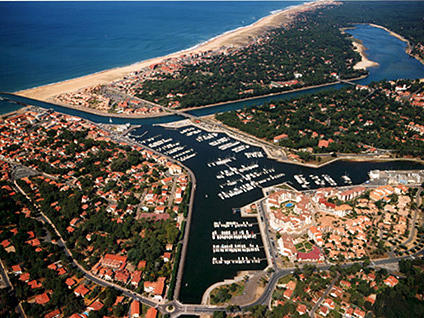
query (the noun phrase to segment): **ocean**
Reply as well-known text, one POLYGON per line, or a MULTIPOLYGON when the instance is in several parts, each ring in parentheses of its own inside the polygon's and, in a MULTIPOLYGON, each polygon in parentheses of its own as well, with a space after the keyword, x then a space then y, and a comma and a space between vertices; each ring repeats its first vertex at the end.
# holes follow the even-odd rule
POLYGON ((0 2, 0 91, 10 92, 61 81, 116 67, 127 65, 150 58, 161 56, 189 48, 199 44, 227 31, 251 24, 274 11, 305 2, 303 1, 280 1, 212 2, 199 1, 195 2, 0 2))
MULTIPOLYGON (((97 3, 0 3, 0 91, 13 91, 59 81, 185 49, 198 44, 224 32, 250 24, 273 11, 302 2, 165 2, 119 3, 113 2, 97 3)), ((227 201, 217 200, 218 182, 215 177, 216 171, 207 168, 206 163, 221 157, 234 155, 230 150, 221 153, 180 134, 176 130, 166 129, 152 125, 162 122, 176 121, 177 115, 159 118, 139 119, 113 119, 114 123, 127 123, 143 125, 135 132, 140 135, 148 130, 148 136, 172 137, 199 152, 198 156, 186 162, 196 175, 198 183, 196 191, 191 230, 181 292, 181 300, 186 303, 199 303, 204 290, 214 282, 233 277, 238 270, 263 268, 265 264, 249 266, 215 266, 211 265, 212 249, 211 233, 213 221, 222 220, 241 220, 231 210, 259 198, 262 193, 258 190, 227 201)), ((364 25, 360 25, 348 32, 361 40, 367 48, 367 56, 381 65, 370 69, 370 76, 360 82, 364 84, 374 80, 424 77, 424 66, 405 53, 405 43, 391 36, 385 31, 364 25)), ((367 172, 372 169, 403 169, 422 168, 422 165, 405 162, 338 162, 316 170, 295 165, 283 164, 264 158, 256 160, 262 167, 274 167, 277 171, 285 173, 284 179, 290 181, 294 174, 328 174, 339 180, 342 175, 348 174, 356 184, 367 180, 367 172)), ((196 115, 205 115, 250 106, 273 99, 288 98, 320 90, 315 89, 305 92, 265 98, 254 101, 239 102, 213 108, 191 111, 196 115)), ((109 118, 17 97, 17 102, 26 102, 103 123, 109 122, 109 118)), ((0 114, 21 106, 0 100, 0 114)), ((245 158, 238 158, 237 164, 249 164, 245 158)))

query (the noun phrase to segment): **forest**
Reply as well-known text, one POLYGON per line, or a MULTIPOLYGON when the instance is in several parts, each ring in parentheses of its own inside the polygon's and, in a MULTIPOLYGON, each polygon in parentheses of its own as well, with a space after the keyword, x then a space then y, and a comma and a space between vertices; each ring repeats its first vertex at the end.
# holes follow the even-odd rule
POLYGON ((412 47, 412 53, 424 58, 424 50, 421 48, 424 43, 424 2, 420 1, 345 1, 340 5, 334 6, 330 8, 321 9, 319 16, 325 20, 331 20, 342 28, 352 24, 363 23, 371 23, 383 26, 401 35, 411 42, 412 47))
MULTIPOLYGON (((408 155, 423 157, 424 153, 424 144, 420 136, 417 132, 410 129, 410 122, 423 126, 422 107, 412 105, 407 101, 396 100, 387 96, 389 87, 394 90, 395 85, 386 82, 372 84, 369 89, 356 89, 350 86, 339 90, 330 90, 289 100, 283 100, 267 103, 259 107, 217 114, 215 118, 229 126, 234 127, 255 136, 272 142, 274 137, 286 134, 285 138, 278 140, 281 146, 301 151, 316 152, 361 153, 372 148, 390 150, 399 155, 408 155), (322 140, 328 141, 328 145, 322 146, 322 140)), ((402 81, 410 85, 410 91, 423 91, 423 86, 416 81, 402 81)))
POLYGON ((154 78, 143 82, 136 95, 141 98, 160 103, 168 106, 175 103, 181 108, 192 107, 278 92, 301 87, 333 82, 337 81, 338 77, 346 79, 357 77, 367 73, 363 70, 354 70, 353 66, 360 60, 359 54, 353 50, 348 34, 342 34, 337 26, 327 20, 300 15, 289 27, 272 30, 265 36, 246 47, 234 50, 227 54, 223 53, 212 56, 196 65, 186 65, 179 71, 174 74, 164 74, 160 73, 154 78))

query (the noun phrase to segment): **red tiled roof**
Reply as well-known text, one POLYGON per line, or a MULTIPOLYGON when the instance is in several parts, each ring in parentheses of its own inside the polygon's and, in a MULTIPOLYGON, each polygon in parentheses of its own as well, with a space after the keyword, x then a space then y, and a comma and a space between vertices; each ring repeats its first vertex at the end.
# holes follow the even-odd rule
POLYGON ((51 300, 50 299, 47 293, 45 291, 45 293, 38 295, 35 297, 35 301, 37 304, 41 304, 42 305, 47 303, 51 300))
POLYGON ((134 300, 133 301, 131 304, 130 309, 130 317, 133 317, 131 316, 138 314, 139 316, 140 312, 140 303, 138 301, 134 300))
POLYGON ((157 316, 157 309, 150 307, 152 308, 149 308, 147 312, 146 311, 146 315, 145 318, 156 318, 157 316))
POLYGON ((45 314, 44 318, 52 318, 56 317, 60 315, 60 310, 58 309, 56 309, 52 311, 46 314, 45 314))

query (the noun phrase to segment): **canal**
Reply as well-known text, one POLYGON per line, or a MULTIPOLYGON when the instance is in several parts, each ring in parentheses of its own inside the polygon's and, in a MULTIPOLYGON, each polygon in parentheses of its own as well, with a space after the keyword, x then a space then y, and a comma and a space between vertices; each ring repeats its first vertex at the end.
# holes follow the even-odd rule
MULTIPOLYGON (((180 297, 183 303, 199 303, 206 288, 214 283, 234 276, 238 271, 260 269, 267 266, 260 236, 253 237, 258 231, 255 219, 248 220, 253 226, 239 229, 250 233, 252 238, 217 241, 212 238, 212 232, 222 230, 214 227, 214 221, 232 221, 241 222, 246 221, 232 210, 262 197, 261 189, 257 187, 232 197, 221 199, 222 192, 230 193, 235 186, 229 185, 235 181, 238 186, 245 185, 250 182, 236 174, 217 178, 227 171, 244 171, 243 174, 253 173, 259 176, 254 181, 264 181, 260 186, 267 186, 287 181, 295 187, 299 187, 294 178, 295 174, 323 176, 328 175, 338 184, 343 185, 342 175, 348 175, 355 185, 367 181, 369 171, 375 169, 424 169, 423 165, 405 161, 381 162, 361 162, 339 161, 318 169, 308 168, 292 164, 281 163, 262 157, 248 157, 248 153, 262 153, 261 149, 252 146, 239 152, 232 151, 243 143, 227 149, 219 149, 219 145, 211 145, 210 143, 226 137, 225 143, 237 142, 223 134, 218 134, 209 140, 199 141, 198 137, 208 135, 204 131, 194 134, 183 133, 185 128, 173 129, 161 127, 156 124, 172 122, 181 119, 177 116, 142 119, 132 119, 112 118, 113 123, 118 124, 128 123, 142 126, 132 132, 136 139, 147 144, 150 137, 154 140, 171 139, 170 143, 180 143, 179 147, 184 147, 184 151, 189 150, 196 155, 184 162, 196 175, 197 183, 189 242, 180 297), (213 246, 219 244, 243 244, 260 247, 260 252, 251 252, 240 255, 236 253, 214 253, 213 246), (216 259, 236 259, 240 256, 252 259, 260 259, 260 263, 242 264, 211 264, 216 259), (231 160, 224 165, 207 165, 225 157, 231 160)), ((406 44, 383 30, 365 25, 360 25, 349 31, 354 37, 360 39, 367 48, 368 58, 379 63, 378 67, 371 68, 369 77, 358 82, 362 84, 384 79, 412 78, 424 78, 424 66, 405 53, 406 44)), ((255 106, 267 101, 283 98, 287 99, 304 94, 317 92, 329 88, 322 88, 305 91, 228 104, 210 108, 190 111, 192 115, 203 116, 219 112, 255 106)), ((27 103, 84 118, 99 123, 109 123, 109 117, 95 115, 51 104, 14 96, 15 102, 27 103)), ((0 105, 2 113, 18 109, 21 105, 2 100, 0 105)), ((339 88, 343 85, 334 85, 333 89, 339 88)))

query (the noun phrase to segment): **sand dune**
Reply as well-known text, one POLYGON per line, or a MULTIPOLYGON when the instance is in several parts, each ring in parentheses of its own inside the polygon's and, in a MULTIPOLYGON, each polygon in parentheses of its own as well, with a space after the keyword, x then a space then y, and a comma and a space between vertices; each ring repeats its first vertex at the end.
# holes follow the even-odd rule
POLYGON ((323 0, 294 6, 265 17, 252 24, 221 35, 194 48, 164 56, 151 59, 132 64, 127 66, 110 69, 84 76, 60 82, 24 90, 16 92, 16 94, 40 100, 48 101, 55 96, 63 93, 75 91, 84 88, 101 84, 105 84, 121 78, 130 73, 153 64, 159 63, 168 58, 177 57, 183 54, 196 53, 211 50, 216 50, 223 47, 233 46, 234 47, 242 46, 249 42, 256 37, 273 28, 281 26, 290 22, 297 13, 315 9, 316 8, 328 5, 335 2, 332 0, 323 0))

